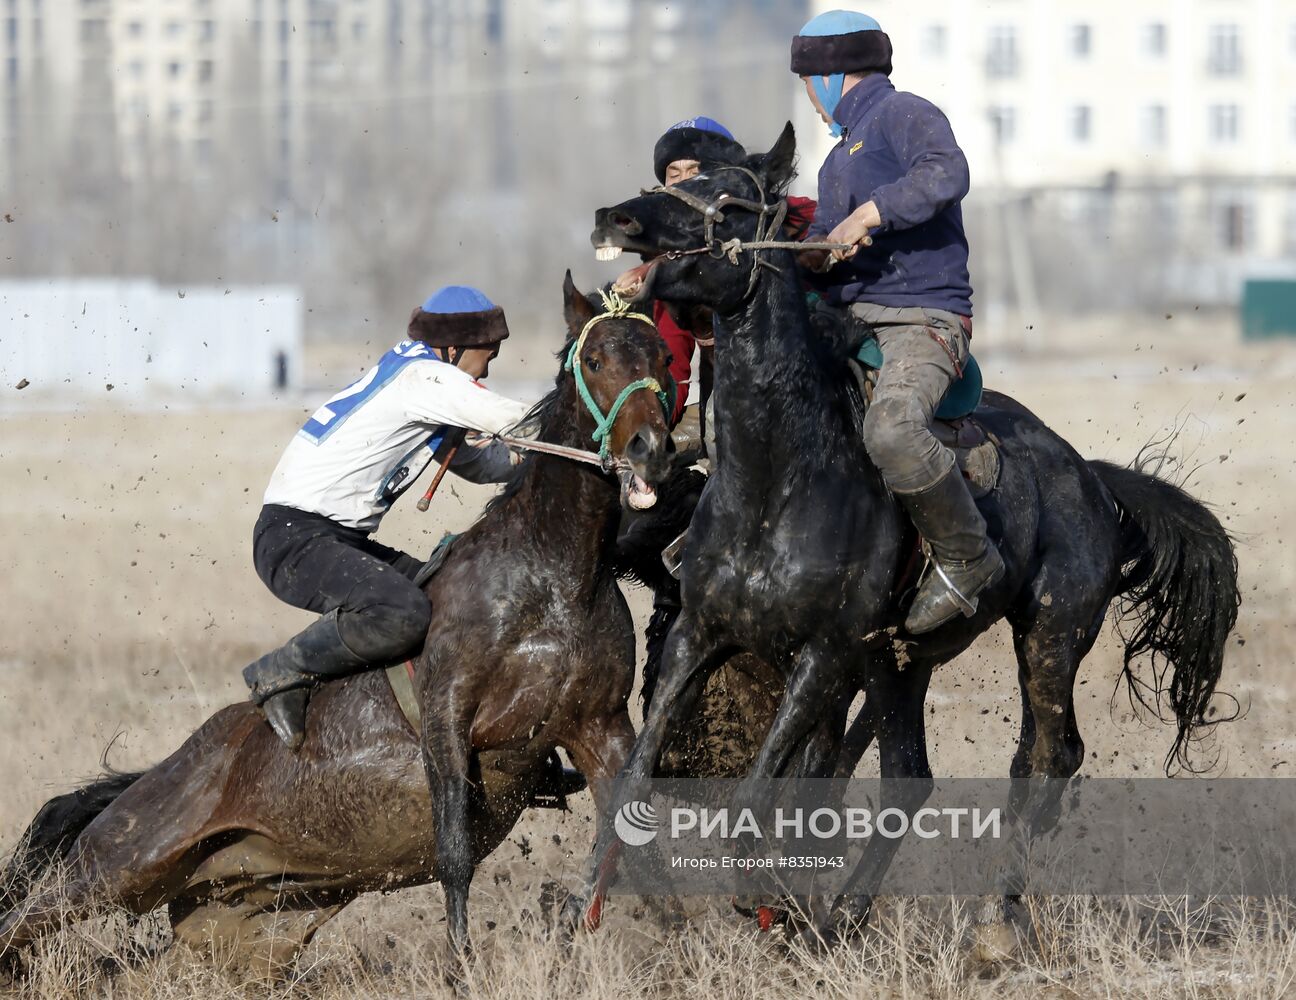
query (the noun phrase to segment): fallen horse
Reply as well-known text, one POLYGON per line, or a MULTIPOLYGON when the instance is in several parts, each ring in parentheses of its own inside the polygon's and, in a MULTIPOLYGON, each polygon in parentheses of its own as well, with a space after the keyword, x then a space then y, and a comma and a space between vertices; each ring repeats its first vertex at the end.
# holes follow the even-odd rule
POLYGON ((582 450, 601 427, 609 471, 546 454, 531 454, 474 526, 459 539, 425 590, 437 612, 413 674, 422 733, 411 724, 383 670, 365 673, 322 687, 310 703, 306 739, 298 753, 289 752, 250 703, 219 710, 170 757, 142 774, 113 776, 51 802, 37 815, 0 885, 0 958, 10 958, 34 938, 103 904, 142 914, 165 905, 177 940, 277 967, 290 963, 318 928, 361 893, 443 881, 455 950, 466 951, 466 897, 474 866, 503 840, 533 796, 563 792, 552 785, 551 752, 561 746, 592 784, 616 775, 634 738, 626 704, 634 678, 634 625, 613 571, 616 532, 623 502, 643 506, 668 470, 671 446, 661 388, 668 381, 666 348, 650 322, 621 312, 601 313, 574 288, 569 275, 563 290, 570 337, 554 390, 531 411, 536 440, 582 450), (61 885, 43 886, 39 877, 54 865, 67 869, 61 885))

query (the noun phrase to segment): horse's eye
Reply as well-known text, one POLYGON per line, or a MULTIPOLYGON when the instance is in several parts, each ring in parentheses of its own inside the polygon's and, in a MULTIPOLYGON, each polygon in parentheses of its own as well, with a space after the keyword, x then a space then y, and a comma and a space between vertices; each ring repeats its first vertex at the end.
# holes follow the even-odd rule
POLYGON ((592 372, 598 372, 601 367, 601 363, 596 359, 588 359, 586 362, 586 367, 592 372))

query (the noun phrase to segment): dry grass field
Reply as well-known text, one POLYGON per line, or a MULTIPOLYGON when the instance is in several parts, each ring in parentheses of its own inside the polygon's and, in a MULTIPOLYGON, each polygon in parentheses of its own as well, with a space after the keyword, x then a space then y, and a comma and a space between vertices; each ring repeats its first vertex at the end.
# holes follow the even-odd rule
MULTIPOLYGON (((93 775, 107 745, 114 767, 141 767, 166 755, 217 707, 244 696, 240 667, 305 623, 307 615, 278 604, 251 571, 250 535, 263 488, 280 451, 315 400, 275 410, 111 409, 106 403, 58 411, 5 385, 0 402, 0 853, 7 852, 42 801, 93 775)), ((538 898, 547 879, 574 884, 587 851, 592 822, 589 796, 579 796, 570 814, 528 813, 509 841, 481 868, 474 886, 474 930, 480 951, 469 995, 598 997, 1007 996, 1279 997, 1296 993, 1296 926, 1286 904, 1037 900, 1039 939, 1017 963, 986 972, 966 960, 967 908, 944 900, 887 900, 861 944, 821 957, 790 949, 717 906, 700 907, 683 930, 666 930, 625 900, 614 900, 611 924, 565 957, 543 937, 538 898)), ((1243 345, 1216 323, 1171 320, 1134 329, 1111 322, 1076 331, 1083 349, 985 359, 988 383, 1024 401, 1089 457, 1128 463, 1144 443, 1178 427, 1170 476, 1191 468, 1188 488, 1213 506, 1237 540, 1244 599, 1222 686, 1243 702, 1244 718, 1218 730, 1221 773, 1230 776, 1290 776, 1296 769, 1293 597, 1296 585, 1290 506, 1296 481, 1296 347, 1243 345)), ((155 953, 144 945, 162 932, 160 922, 126 928, 119 916, 68 930, 41 947, 21 991, 31 997, 305 996, 321 998, 440 995, 444 931, 439 890, 433 887, 359 900, 319 934, 291 983, 263 984, 174 950, 155 953)), ((937 775, 1006 775, 1018 721, 1016 669, 1005 631, 996 630, 936 675, 929 710, 930 757, 937 775)), ((1081 670, 1077 701, 1090 776, 1155 776, 1171 741, 1170 727, 1134 717, 1113 694, 1120 648, 1109 630, 1081 670)), ((419 552, 471 521, 487 493, 456 483, 423 515, 407 499, 383 526, 382 540, 419 552)), ((631 599, 641 622, 648 603, 637 593, 631 599)), ((860 768, 876 770, 875 753, 860 768)))

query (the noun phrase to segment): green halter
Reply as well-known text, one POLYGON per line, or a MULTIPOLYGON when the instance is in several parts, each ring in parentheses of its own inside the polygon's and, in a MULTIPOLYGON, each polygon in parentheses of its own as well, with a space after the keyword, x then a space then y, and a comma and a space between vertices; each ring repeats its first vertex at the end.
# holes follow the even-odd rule
POLYGON ((668 424, 674 411, 675 384, 671 379, 669 395, 655 378, 648 377, 639 379, 625 386, 617 397, 608 413, 604 415, 587 386, 580 361, 580 354, 589 333, 594 326, 605 319, 622 318, 640 320, 656 328, 650 316, 631 310, 631 304, 616 293, 600 291, 606 311, 595 316, 586 323, 570 350, 565 365, 566 370, 573 374, 580 398, 597 423, 591 438, 599 445, 599 456, 606 468, 608 464, 609 437, 613 426, 622 407, 634 392, 646 389, 653 391, 660 400, 668 424))

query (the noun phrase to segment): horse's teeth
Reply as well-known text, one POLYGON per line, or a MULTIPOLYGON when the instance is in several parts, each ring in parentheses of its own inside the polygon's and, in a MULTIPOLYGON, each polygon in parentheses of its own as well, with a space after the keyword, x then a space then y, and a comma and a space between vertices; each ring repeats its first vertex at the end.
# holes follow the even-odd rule
POLYGON ((602 246, 596 248, 596 260, 603 262, 608 262, 616 259, 622 254, 622 248, 615 246, 602 246))

